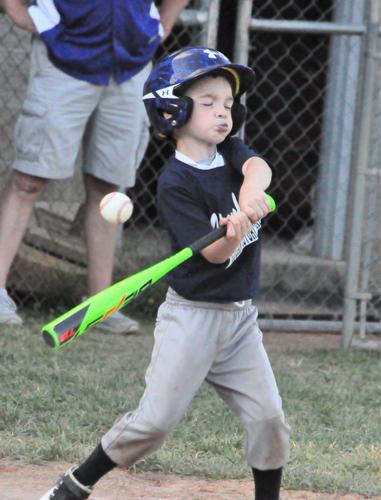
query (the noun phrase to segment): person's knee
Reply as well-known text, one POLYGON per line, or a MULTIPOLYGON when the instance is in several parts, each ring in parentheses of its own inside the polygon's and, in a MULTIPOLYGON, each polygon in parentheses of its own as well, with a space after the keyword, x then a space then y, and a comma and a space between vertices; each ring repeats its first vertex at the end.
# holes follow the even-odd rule
POLYGON ((147 424, 141 425, 134 424, 130 427, 124 428, 123 432, 118 432, 116 440, 113 429, 102 438, 102 445, 104 449, 113 461, 120 466, 126 467, 130 467, 137 461, 147 455, 152 453, 162 446, 169 433, 165 430, 154 427, 147 424))
POLYGON ((125 445, 127 453, 132 453, 132 455, 136 454, 133 461, 134 462, 141 457, 152 453, 162 446, 169 433, 165 430, 152 427, 144 429, 141 429, 140 432, 136 432, 134 437, 130 440, 127 438, 125 445))
POLYGON ((281 415, 259 421, 253 421, 247 430, 247 439, 246 450, 248 462, 253 467, 262 470, 276 469, 282 467, 287 463, 289 456, 290 428, 284 418, 283 413, 281 415))
POLYGON ((107 194, 111 192, 118 191, 118 186, 112 183, 105 181, 90 174, 84 174, 84 183, 86 194, 87 200, 93 200, 97 201, 107 194))
POLYGON ((176 408, 160 408, 155 405, 146 404, 141 406, 135 411, 126 413, 105 435, 102 440, 102 444, 103 448, 114 462, 127 468, 143 457, 157 450, 164 442, 178 423, 182 415, 182 412, 176 412, 176 408))
POLYGON ((14 192, 20 197, 24 198, 37 199, 44 189, 48 181, 49 180, 39 177, 37 177, 26 174, 20 172, 14 171, 11 176, 9 183, 10 189, 14 192))
POLYGON ((147 447, 146 453, 151 453, 161 447, 164 442, 168 436, 170 431, 165 429, 163 429, 151 428, 150 432, 148 434, 146 439, 147 447))

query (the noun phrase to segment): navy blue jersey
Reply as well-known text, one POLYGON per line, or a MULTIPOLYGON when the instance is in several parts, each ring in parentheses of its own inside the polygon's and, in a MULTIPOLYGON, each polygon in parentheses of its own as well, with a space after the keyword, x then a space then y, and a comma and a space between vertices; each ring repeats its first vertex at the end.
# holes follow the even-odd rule
MULTIPOLYGON (((225 141, 212 165, 203 166, 178 153, 168 163, 159 179, 158 188, 158 207, 163 222, 170 236, 171 248, 175 252, 187 246, 213 229, 219 226, 219 219, 239 210, 238 200, 240 187, 243 181, 242 168, 244 161, 257 154, 237 138, 233 138, 225 141)), ((252 229, 232 256, 223 264, 211 264, 200 255, 197 255, 174 270, 164 279, 180 295, 190 300, 219 302, 238 301, 254 298, 258 290, 259 282, 260 242, 260 222, 253 224, 252 229)))
POLYGON ((29 12, 43 41, 47 45, 49 57, 54 65, 71 76, 96 84, 107 84, 112 75, 119 84, 130 78, 139 72, 153 57, 161 40, 162 30, 158 12, 153 1, 146 0, 34 0, 29 2, 29 12))

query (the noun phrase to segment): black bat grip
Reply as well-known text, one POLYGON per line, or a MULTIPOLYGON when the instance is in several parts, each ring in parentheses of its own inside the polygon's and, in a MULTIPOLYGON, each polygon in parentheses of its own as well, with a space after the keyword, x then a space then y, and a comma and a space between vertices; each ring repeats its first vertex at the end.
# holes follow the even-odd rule
POLYGON ((194 254, 198 252, 216 241, 226 235, 227 225, 221 226, 212 231, 189 246, 194 254))

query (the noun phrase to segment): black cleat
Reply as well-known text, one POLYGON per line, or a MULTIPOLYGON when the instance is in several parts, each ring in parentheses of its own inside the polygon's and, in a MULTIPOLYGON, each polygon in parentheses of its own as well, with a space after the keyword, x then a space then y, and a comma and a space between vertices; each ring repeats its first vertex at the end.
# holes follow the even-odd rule
POLYGON ((74 476, 73 473, 77 466, 73 466, 61 477, 53 488, 52 488, 41 497, 40 500, 83 500, 88 499, 92 491, 92 488, 87 486, 82 485, 74 476))

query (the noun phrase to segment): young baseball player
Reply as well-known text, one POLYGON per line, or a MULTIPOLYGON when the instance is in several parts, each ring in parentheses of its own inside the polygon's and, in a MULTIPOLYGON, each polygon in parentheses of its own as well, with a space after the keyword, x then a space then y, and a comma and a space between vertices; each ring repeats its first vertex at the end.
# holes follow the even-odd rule
POLYGON ((152 71, 144 87, 144 100, 151 123, 158 134, 175 139, 176 152, 159 178, 158 205, 163 221, 169 233, 173 251, 177 251, 220 225, 227 225, 226 236, 207 247, 202 252, 171 272, 166 279, 169 287, 165 301, 159 309, 155 331, 155 341, 150 364, 146 373, 146 388, 137 409, 124 415, 103 437, 100 444, 81 465, 72 467, 42 499, 84 499, 89 497, 93 486, 101 477, 117 465, 127 467, 158 448, 184 415, 188 406, 204 380, 210 383, 221 397, 239 418, 246 433, 246 456, 254 476, 256 500, 279 500, 282 470, 289 456, 289 428, 285 419, 275 379, 262 342, 262 334, 257 325, 257 310, 252 301, 258 291, 261 220, 271 210, 265 192, 271 182, 271 172, 267 164, 239 139, 230 136, 243 124, 244 108, 239 101, 241 96, 254 82, 254 73, 249 67, 231 63, 222 53, 206 48, 185 48, 161 60, 152 71))

